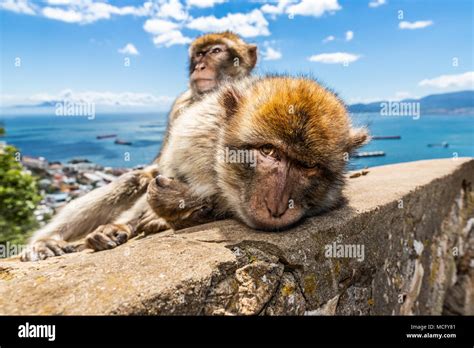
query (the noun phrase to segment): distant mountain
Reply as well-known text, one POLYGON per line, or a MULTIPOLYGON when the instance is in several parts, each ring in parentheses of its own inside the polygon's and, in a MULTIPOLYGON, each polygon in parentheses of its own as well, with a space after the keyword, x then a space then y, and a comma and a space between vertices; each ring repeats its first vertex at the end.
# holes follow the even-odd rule
MULTIPOLYGON (((432 113, 433 114, 441 113, 458 114, 474 113, 474 90, 466 90, 468 91, 463 91, 440 94, 429 95, 419 99, 405 99, 400 101, 401 103, 406 102, 419 102, 420 104, 421 113, 426 114, 432 113)), ((381 103, 388 103, 388 101, 381 101, 365 104, 360 103, 358 104, 353 104, 349 106, 349 111, 353 113, 359 113, 380 112, 381 108, 381 103)))

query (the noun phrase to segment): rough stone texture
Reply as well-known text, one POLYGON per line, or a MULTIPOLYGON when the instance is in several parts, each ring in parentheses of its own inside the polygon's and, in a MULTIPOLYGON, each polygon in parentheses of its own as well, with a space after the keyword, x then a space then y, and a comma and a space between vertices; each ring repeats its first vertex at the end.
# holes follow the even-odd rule
POLYGON ((235 221, 228 220, 200 226, 174 233, 170 231, 134 240, 113 250, 95 253, 87 252, 71 254, 34 263, 21 263, 16 259, 0 260, 0 314, 127 314, 288 315, 459 314, 474 314, 474 194, 472 190, 474 179, 474 159, 443 159, 408 163, 371 168, 368 174, 350 180, 346 190, 348 204, 337 210, 308 220, 291 230, 277 233, 266 233, 252 230, 235 221), (364 246, 364 259, 326 257, 325 246, 334 243, 364 246))

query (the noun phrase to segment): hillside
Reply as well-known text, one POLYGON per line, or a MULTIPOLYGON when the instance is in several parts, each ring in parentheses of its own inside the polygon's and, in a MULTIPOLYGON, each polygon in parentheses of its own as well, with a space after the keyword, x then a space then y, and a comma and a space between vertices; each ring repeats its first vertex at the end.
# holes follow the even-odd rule
MULTIPOLYGON (((451 114, 464 113, 462 114, 470 113, 474 113, 474 90, 468 90, 464 91, 429 95, 419 99, 404 99, 399 102, 419 102, 420 104, 421 112, 425 114, 428 113, 447 113, 451 114)), ((381 108, 380 104, 388 102, 389 101, 381 101, 364 104, 363 103, 353 104, 349 106, 349 112, 356 113, 379 112, 381 108)))

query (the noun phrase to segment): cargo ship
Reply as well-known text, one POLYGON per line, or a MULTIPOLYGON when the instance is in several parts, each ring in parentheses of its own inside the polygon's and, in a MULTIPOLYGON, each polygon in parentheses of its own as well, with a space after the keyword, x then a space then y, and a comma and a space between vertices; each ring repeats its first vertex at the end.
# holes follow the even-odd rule
POLYGON ((99 135, 95 138, 100 139, 112 138, 117 136, 117 134, 108 134, 104 135, 99 135))
POLYGON ((132 145, 132 142, 119 139, 116 139, 114 143, 120 145, 132 145))
POLYGON ((358 158, 371 157, 376 157, 385 156, 385 152, 381 151, 373 151, 369 152, 359 152, 352 155, 352 157, 358 158))

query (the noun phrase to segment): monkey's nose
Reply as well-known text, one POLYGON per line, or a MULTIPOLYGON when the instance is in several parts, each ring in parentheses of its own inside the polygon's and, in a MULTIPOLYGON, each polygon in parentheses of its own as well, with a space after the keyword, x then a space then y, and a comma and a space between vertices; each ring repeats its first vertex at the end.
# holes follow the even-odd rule
POLYGON ((265 199, 266 206, 269 213, 271 217, 275 218, 279 218, 284 215, 288 208, 288 204, 281 204, 280 202, 270 201, 270 202, 265 199))
POLYGON ((206 67, 207 66, 203 63, 199 63, 195 66, 195 70, 204 70, 206 67))

